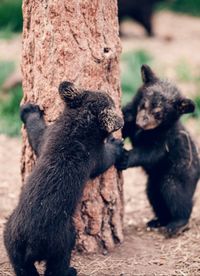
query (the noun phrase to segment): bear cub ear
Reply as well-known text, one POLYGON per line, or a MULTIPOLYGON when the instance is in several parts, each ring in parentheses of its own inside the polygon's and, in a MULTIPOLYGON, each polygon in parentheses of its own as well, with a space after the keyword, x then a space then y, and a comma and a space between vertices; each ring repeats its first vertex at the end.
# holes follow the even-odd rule
POLYGON ((98 116, 101 129, 102 129, 108 133, 110 133, 114 132, 123 127, 124 123, 123 119, 112 109, 104 109, 98 116))
POLYGON ((73 83, 67 81, 63 81, 65 82, 60 83, 59 88, 59 92, 61 99, 65 101, 66 102, 70 102, 74 100, 80 93, 80 91, 76 88, 75 87, 73 83))
POLYGON ((158 82, 158 78, 152 70, 148 65, 145 64, 141 66, 141 71, 142 79, 144 84, 152 84, 156 82, 157 80, 158 82))
POLYGON ((185 98, 181 98, 183 99, 179 99, 176 103, 176 107, 178 110, 179 114, 185 114, 194 112, 195 109, 195 105, 193 101, 189 99, 185 98))

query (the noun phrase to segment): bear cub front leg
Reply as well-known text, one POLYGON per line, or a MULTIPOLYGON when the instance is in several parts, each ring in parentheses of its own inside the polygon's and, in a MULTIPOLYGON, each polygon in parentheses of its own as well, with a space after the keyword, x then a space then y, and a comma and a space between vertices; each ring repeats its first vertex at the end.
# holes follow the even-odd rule
POLYGON ((27 133, 29 142, 33 150, 37 157, 40 155, 40 154, 42 143, 43 136, 46 129, 46 125, 44 121, 44 116, 43 118, 44 113, 40 108, 38 105, 30 104, 26 104, 21 107, 20 112, 20 116, 26 128, 27 133))
MULTIPOLYGON (((94 169, 91 175, 91 178, 94 178, 100 174, 104 173, 105 171, 113 165, 116 165, 120 159, 123 154, 124 149, 123 148, 123 140, 114 138, 112 134, 105 140, 105 141, 103 149, 100 153, 97 159, 98 160, 94 169)), ((97 153, 96 153, 97 155, 99 154, 97 153)))

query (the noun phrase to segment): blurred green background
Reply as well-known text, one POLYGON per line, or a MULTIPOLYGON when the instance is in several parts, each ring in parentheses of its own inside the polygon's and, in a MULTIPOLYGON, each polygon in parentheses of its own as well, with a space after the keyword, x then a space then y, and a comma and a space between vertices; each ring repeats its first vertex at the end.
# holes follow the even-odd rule
POLYGON ((22 12, 22 1, 20 0, 1 0, 0 3, 0 37, 3 38, 8 38, 12 37, 13 33, 21 32, 22 30, 23 23, 22 12))
POLYGON ((167 9, 171 10, 175 12, 183 13, 188 14, 194 16, 200 16, 200 1, 198 0, 170 0, 172 1, 168 0, 170 1, 166 3, 162 3, 158 5, 158 8, 167 9))
MULTIPOLYGON (((16 69, 16 61, 10 59, 6 60, 2 58, 0 61, 0 133, 4 133, 11 136, 15 136, 20 134, 20 129, 21 123, 19 117, 19 106, 22 96, 22 86, 19 84, 7 90, 3 89, 3 84, 16 69)), ((141 64, 147 63, 150 64, 154 64, 155 57, 150 54, 148 50, 139 48, 135 51, 128 51, 122 54, 121 59, 121 82, 123 94, 122 99, 122 104, 126 104, 133 96, 137 89, 141 84, 140 68, 141 64)), ((0 44, 4 41, 11 41, 20 35, 22 31, 22 12, 21 8, 22 4, 22 0, 1 0, 0 5, 0 44)), ((194 16, 200 16, 200 0, 173 0, 166 3, 159 4, 157 8, 159 11, 165 9, 188 14, 194 16)), ((176 68, 176 79, 181 82, 186 83, 193 83, 196 90, 200 89, 200 76, 193 73, 191 73, 190 66, 186 61, 180 61, 176 68)), ((196 118, 200 118, 200 96, 195 96, 194 98, 197 107, 195 113, 191 115, 196 118)))

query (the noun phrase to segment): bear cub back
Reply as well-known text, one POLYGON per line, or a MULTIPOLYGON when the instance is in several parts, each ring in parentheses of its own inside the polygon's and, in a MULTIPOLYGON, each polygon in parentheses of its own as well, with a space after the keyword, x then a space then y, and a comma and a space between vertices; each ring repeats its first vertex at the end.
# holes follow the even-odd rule
POLYGON ((75 243, 75 229, 72 217, 82 194, 83 188, 88 180, 99 175, 115 164, 121 154, 122 148, 122 141, 112 138, 111 133, 123 127, 123 120, 117 115, 114 103, 110 96, 106 93, 77 89, 71 82, 62 82, 59 87, 59 94, 65 105, 62 113, 52 125, 46 126, 41 109, 37 105, 25 104, 21 109, 21 118, 25 125, 30 143, 38 158, 36 163, 22 190, 18 204, 9 218, 4 231, 4 242, 12 265, 17 276, 39 276, 34 263, 42 260, 46 262, 45 276, 76 276, 76 270, 70 266, 71 252, 75 243))

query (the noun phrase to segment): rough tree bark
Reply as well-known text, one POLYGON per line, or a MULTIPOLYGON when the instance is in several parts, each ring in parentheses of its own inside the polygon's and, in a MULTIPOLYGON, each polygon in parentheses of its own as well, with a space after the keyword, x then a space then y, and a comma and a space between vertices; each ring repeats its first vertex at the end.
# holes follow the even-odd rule
MULTIPOLYGON (((41 108, 45 110, 45 118, 47 123, 51 123, 57 117, 63 106, 57 92, 59 83, 63 80, 68 80, 83 88, 108 91, 115 101, 119 110, 120 93, 119 72, 119 56, 121 49, 118 33, 117 6, 117 0, 97 0, 24 0, 23 5, 24 26, 23 33, 22 68, 24 97, 22 102, 33 102, 39 104, 41 108)), ((113 167, 108 172, 94 181, 87 184, 84 193, 82 201, 79 206, 75 220, 78 234, 77 243, 77 249, 90 252, 96 252, 100 250, 109 250, 113 248, 115 244, 123 240, 122 226, 123 208, 123 196, 122 181, 121 177, 113 167)), ((35 161, 35 158, 28 143, 25 131, 23 129, 23 144, 21 170, 23 179, 29 174, 35 161)))

